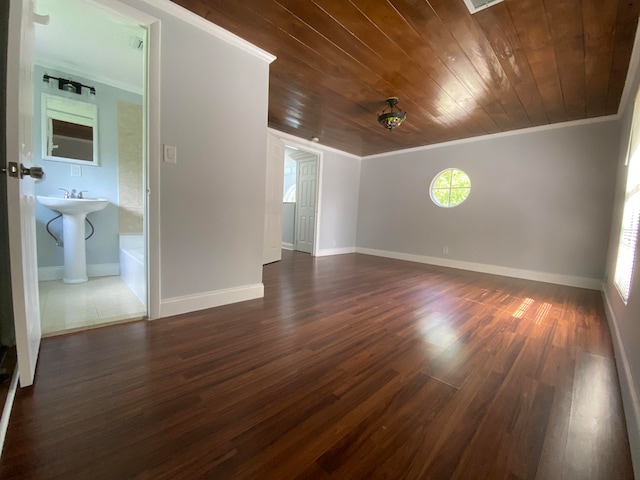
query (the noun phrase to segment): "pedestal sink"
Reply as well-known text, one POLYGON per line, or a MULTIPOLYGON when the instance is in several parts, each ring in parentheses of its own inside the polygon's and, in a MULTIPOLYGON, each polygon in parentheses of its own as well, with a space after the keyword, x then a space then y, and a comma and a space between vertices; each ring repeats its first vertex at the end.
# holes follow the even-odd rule
POLYGON ((62 214, 63 222, 64 273, 63 282, 69 284, 83 283, 88 280, 86 273, 85 224, 86 214, 104 209, 110 202, 105 199, 75 198, 68 198, 49 196, 36 196, 38 202, 48 208, 62 214))

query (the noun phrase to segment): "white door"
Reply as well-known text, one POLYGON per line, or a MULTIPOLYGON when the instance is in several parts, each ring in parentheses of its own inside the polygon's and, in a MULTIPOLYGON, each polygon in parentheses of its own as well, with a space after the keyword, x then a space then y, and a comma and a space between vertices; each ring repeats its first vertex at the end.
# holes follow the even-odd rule
POLYGON ((317 160, 299 161, 297 165, 298 178, 297 180, 296 203, 296 250, 308 253, 313 253, 313 247, 316 213, 317 160))
POLYGON ((270 134, 268 139, 265 199, 264 236, 263 251, 263 265, 281 260, 282 236, 282 216, 283 194, 284 164, 284 147, 281 141, 270 134))
POLYGON ((11 274, 18 369, 21 387, 29 386, 33 383, 41 336, 40 324, 34 205, 35 207, 34 181, 29 175, 21 175, 22 168, 32 168, 32 129, 33 107, 32 66, 34 35, 33 0, 10 0, 10 8, 7 71, 7 171, 7 196, 11 274))

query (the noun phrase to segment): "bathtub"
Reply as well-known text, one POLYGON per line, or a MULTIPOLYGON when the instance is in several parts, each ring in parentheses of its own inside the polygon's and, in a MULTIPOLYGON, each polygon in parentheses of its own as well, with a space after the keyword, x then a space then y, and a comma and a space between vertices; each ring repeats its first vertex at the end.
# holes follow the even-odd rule
POLYGON ((119 249, 120 273, 121 277, 142 303, 146 306, 146 276, 144 246, 144 236, 141 234, 119 234, 119 249))

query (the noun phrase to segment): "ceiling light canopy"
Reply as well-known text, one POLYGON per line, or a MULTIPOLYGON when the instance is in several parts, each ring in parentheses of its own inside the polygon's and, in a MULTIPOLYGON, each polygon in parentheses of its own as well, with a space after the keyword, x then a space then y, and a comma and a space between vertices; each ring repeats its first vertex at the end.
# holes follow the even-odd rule
POLYGON ((397 106, 398 102, 398 97, 391 97, 386 100, 386 106, 378 117, 378 121, 382 126, 390 131, 399 126, 406 118, 406 112, 402 112, 397 106))

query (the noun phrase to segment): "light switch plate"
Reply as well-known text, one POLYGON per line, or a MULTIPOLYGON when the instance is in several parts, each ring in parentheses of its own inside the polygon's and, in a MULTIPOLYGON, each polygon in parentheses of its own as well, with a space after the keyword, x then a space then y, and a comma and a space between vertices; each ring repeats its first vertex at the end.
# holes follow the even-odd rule
POLYGON ((71 172, 70 176, 73 177, 82 177, 82 166, 80 165, 71 165, 71 172))
POLYGON ((176 164, 177 162, 177 148, 176 146, 166 145, 165 143, 164 148, 164 162, 176 164))

